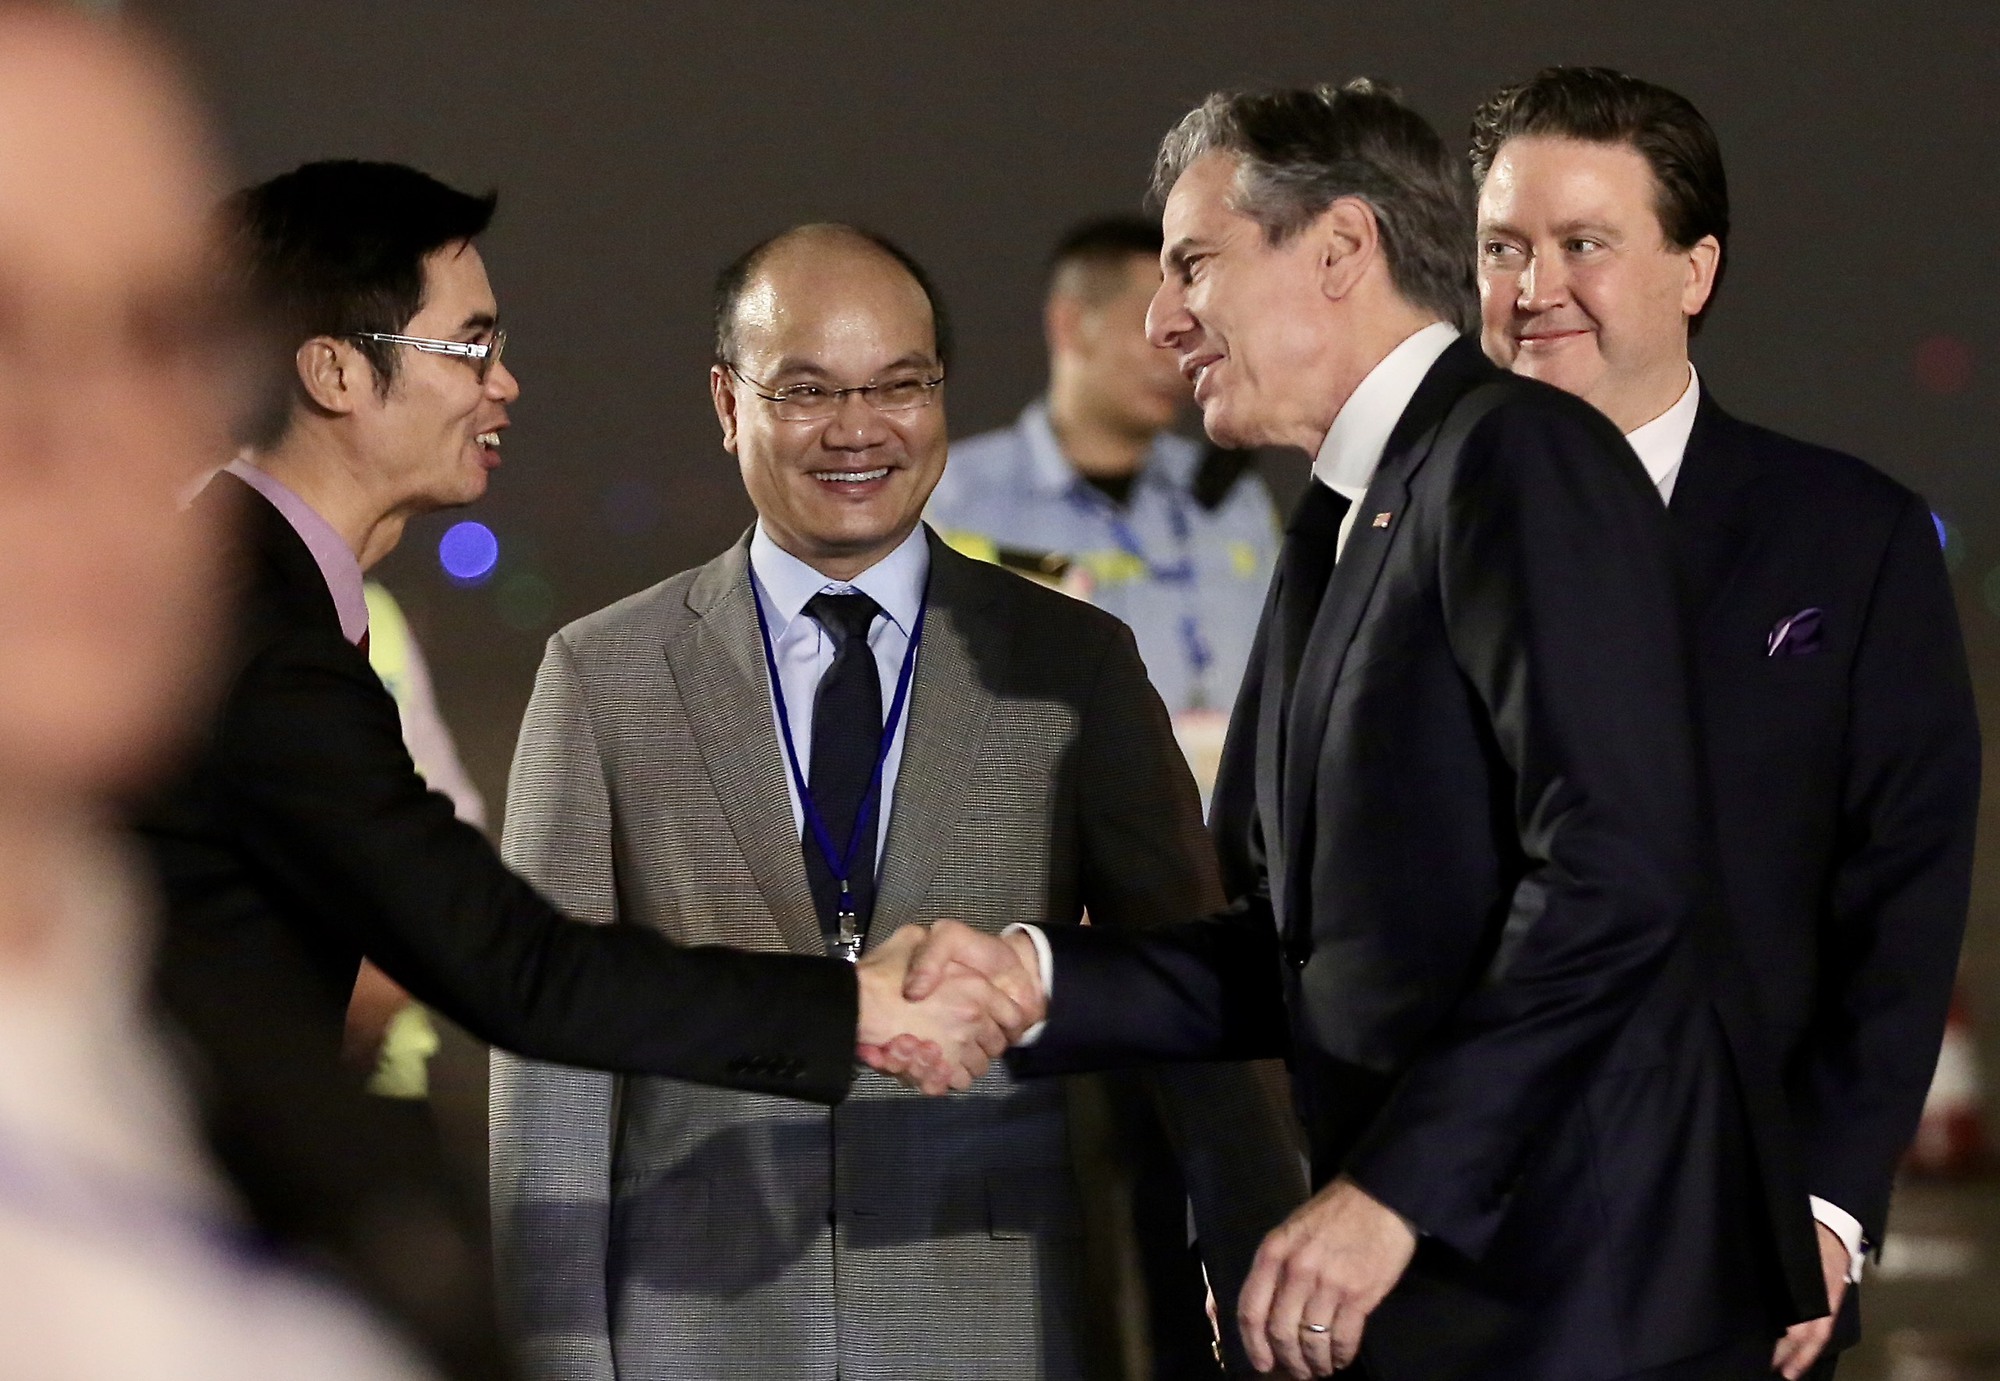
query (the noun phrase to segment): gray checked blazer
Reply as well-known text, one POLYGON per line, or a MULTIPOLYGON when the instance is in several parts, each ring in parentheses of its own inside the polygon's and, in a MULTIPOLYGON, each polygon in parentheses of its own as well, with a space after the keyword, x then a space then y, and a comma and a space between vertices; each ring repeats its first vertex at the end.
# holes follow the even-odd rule
MULTIPOLYGON (((998 1064, 964 1094, 928 1101, 866 1070, 840 1107, 561 1067, 495 1054, 492 1085, 492 1204, 503 1305, 537 1381, 740 1377, 998 1381, 1080 1377, 1091 1371, 1080 1293, 1082 1219, 1062 1080, 1015 1080, 998 1064)), ((953 552, 932 536, 929 605, 870 939, 949 915, 993 931, 1015 921, 1129 926, 1202 914, 1221 902, 1215 864, 1189 776, 1127 630, 1105 613, 953 552)), ((746 538, 714 560, 568 626, 550 640, 513 763, 504 844, 505 857, 570 914, 596 922, 656 926, 683 944, 824 953, 789 804, 754 611, 746 538)), ((1187 1066, 1157 1076, 1159 1099, 1181 1156, 1217 1297, 1232 1301, 1260 1237, 1304 1196, 1288 1119, 1244 1066, 1187 1066)))

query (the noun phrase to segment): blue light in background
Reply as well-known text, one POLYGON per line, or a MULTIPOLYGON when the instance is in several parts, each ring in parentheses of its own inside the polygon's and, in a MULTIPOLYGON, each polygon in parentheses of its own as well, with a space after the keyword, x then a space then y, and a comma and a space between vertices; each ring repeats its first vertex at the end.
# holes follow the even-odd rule
POLYGON ((445 532, 439 542, 438 559, 445 572, 455 580, 467 583, 478 583, 491 573, 498 561, 498 539, 488 527, 476 521, 464 521, 454 525, 445 532))
POLYGON ((1949 548, 1949 531, 1945 520, 1935 512, 1931 513, 1941 547, 1949 548))

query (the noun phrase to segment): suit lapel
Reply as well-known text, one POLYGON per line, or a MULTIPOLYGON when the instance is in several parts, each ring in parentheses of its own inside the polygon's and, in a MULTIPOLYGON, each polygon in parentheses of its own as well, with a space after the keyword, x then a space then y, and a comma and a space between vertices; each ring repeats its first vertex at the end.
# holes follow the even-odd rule
POLYGON ((1760 471, 1752 454, 1735 441, 1740 424, 1721 410, 1704 386, 1698 410, 1668 508, 1683 594, 1689 619, 1697 623, 1724 588, 1742 558, 1753 527, 1747 497, 1760 471))
POLYGON ((769 682, 754 608, 746 538, 705 567, 688 592, 688 605, 698 618, 667 643, 665 653, 708 776, 742 854, 788 948, 801 953, 824 954, 826 950, 805 871, 799 834, 793 829, 785 763, 773 723, 769 682))
MULTIPOLYGON (((1451 406, 1477 383, 1495 372, 1473 342, 1462 340, 1449 347, 1425 377, 1392 432, 1369 487, 1358 504, 1353 523, 1316 616, 1290 700, 1281 773, 1284 851, 1288 865, 1303 855, 1294 845, 1307 825, 1307 805, 1327 727, 1333 688, 1390 550, 1405 524, 1410 481, 1428 456, 1451 406)), ((1274 884, 1290 886, 1290 871, 1274 876, 1274 884)))
POLYGON ((975 771, 994 704, 991 673, 982 677, 976 668, 1011 655, 1011 638, 1004 624, 992 617, 989 597, 969 578, 973 564, 927 531, 931 562, 924 630, 913 681, 905 736, 868 946, 872 947, 902 925, 918 918, 967 792, 973 789, 975 771))

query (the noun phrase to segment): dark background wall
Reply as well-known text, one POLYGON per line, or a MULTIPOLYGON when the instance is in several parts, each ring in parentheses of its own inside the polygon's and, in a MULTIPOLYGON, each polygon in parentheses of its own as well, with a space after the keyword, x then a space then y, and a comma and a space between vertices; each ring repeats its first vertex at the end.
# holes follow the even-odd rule
MULTIPOLYGON (((543 638, 563 622, 705 558, 738 535, 751 516, 709 411, 707 289, 715 269, 754 239, 804 218, 858 219, 900 238, 931 267, 954 306, 963 338, 949 405, 957 435, 1004 422, 1039 386, 1038 263, 1051 237, 1076 216, 1136 204, 1156 141, 1185 108, 1215 86, 1386 76, 1455 140, 1483 94, 1548 62, 1606 62, 1690 94, 1721 132, 1737 217, 1729 279, 1696 358, 1717 396, 1752 419, 1860 453, 1926 493, 1944 518, 1985 704, 2000 698, 2000 330, 2000 191, 2000 23, 1990 2, 1891 7, 1854 3, 1280 3, 1276 0, 1019 3, 662 4, 356 0, 324 6, 254 0, 146 0, 132 5, 177 35, 207 84, 240 174, 258 179, 310 158, 343 155, 407 160, 466 188, 499 187, 502 211, 485 244, 524 390, 492 494, 476 511, 501 537, 499 569, 484 585, 454 587, 434 560, 444 517, 420 523, 379 573, 410 610, 473 771, 496 805, 543 638)), ((1989 957, 1995 854, 1985 851, 1969 973, 1990 1025, 2000 1022, 2000 963, 1989 957)))

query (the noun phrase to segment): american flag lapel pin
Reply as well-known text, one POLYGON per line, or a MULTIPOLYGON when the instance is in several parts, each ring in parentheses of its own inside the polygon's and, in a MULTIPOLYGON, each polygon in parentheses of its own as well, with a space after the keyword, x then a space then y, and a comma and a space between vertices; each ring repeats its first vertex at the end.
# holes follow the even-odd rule
POLYGON ((1389 527, 1392 517, 1392 511, 1383 511, 1375 514, 1372 520, 1372 527, 1376 529, 1385 529, 1389 527))

